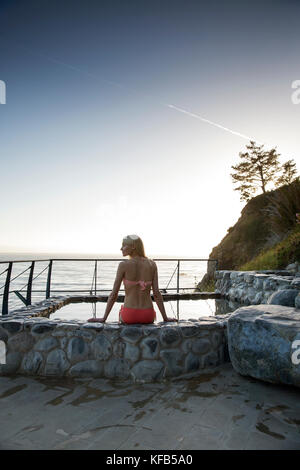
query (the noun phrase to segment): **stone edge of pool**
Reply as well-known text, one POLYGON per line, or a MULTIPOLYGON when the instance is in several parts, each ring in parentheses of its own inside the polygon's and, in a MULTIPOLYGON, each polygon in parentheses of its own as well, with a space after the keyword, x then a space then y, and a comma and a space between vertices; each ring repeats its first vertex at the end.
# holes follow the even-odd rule
POLYGON ((202 317, 198 320, 182 320, 175 324, 164 322, 148 325, 121 325, 116 322, 98 323, 90 323, 78 320, 49 320, 49 315, 65 305, 78 302, 91 302, 100 298, 93 296, 74 296, 66 295, 48 299, 14 311, 11 315, 0 317, 0 339, 5 345, 5 364, 0 364, 0 375, 9 375, 16 374, 40 376, 99 377, 129 379, 145 382, 197 374, 201 370, 217 366, 229 360, 226 333, 226 322, 230 314, 202 317))

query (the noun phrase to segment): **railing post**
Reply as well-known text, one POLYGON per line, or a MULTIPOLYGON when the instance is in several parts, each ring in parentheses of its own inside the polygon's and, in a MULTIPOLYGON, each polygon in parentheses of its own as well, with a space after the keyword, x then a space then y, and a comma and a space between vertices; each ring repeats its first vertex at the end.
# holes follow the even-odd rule
POLYGON ((177 271, 177 293, 179 293, 179 276, 180 264, 180 260, 178 260, 177 271))
POLYGON ((2 315, 7 315, 8 313, 8 306, 9 290, 10 282, 12 267, 13 263, 11 262, 10 262, 8 267, 5 285, 3 298, 2 311, 2 315))
POLYGON ((31 305, 31 301, 32 283, 34 268, 35 264, 34 260, 31 265, 29 277, 27 288, 26 303, 27 307, 29 305, 31 305))
POLYGON ((97 260, 95 260, 95 297, 97 294, 97 260))
POLYGON ((47 282, 46 291, 46 299, 50 297, 50 290, 51 282, 52 266, 53 260, 50 260, 48 270, 47 282))

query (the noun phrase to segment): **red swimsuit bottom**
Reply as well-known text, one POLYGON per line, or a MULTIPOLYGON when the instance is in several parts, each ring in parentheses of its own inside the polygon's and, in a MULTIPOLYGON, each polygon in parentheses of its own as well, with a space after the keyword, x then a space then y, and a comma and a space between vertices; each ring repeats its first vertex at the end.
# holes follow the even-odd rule
POLYGON ((131 324, 138 323, 153 323, 156 318, 156 313, 154 309, 152 308, 141 309, 135 308, 131 308, 125 307, 122 305, 120 310, 119 313, 119 320, 125 323, 131 324))

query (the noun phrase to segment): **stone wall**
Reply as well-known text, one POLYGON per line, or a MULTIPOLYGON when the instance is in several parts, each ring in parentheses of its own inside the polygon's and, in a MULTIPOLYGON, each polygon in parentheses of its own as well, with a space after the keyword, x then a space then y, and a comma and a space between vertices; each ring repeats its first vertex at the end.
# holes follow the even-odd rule
MULTIPOLYGON (((137 381, 151 381, 197 373, 199 370, 216 366, 228 360, 227 343, 225 334, 226 324, 224 316, 208 317, 192 321, 180 321, 176 323, 161 323, 146 325, 123 325, 116 323, 90 323, 82 321, 67 321, 53 320, 40 316, 36 305, 22 309, 24 313, 0 317, 0 339, 6 344, 6 364, 0 365, 0 375, 20 374, 25 375, 82 377, 132 378, 137 381)), ((55 301, 44 301, 44 315, 49 308, 54 310, 55 301)), ((61 298, 56 300, 57 305, 64 303, 61 298)))
POLYGON ((272 303, 293 307, 298 305, 299 301, 300 281, 300 274, 291 275, 289 271, 266 272, 244 271, 217 271, 215 274, 215 291, 225 296, 228 300, 239 302, 245 305, 254 305, 272 303), (296 299, 298 294, 298 301, 296 299))

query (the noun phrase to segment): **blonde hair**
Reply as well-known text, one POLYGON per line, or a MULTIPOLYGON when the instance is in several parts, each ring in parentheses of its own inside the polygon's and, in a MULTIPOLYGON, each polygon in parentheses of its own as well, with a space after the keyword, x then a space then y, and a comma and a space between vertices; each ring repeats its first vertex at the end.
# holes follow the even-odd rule
POLYGON ((143 242, 141 238, 139 236, 135 235, 127 235, 127 236, 123 238, 123 240, 124 244, 128 245, 134 248, 136 252, 137 255, 143 257, 147 258, 145 254, 145 252, 143 242))

